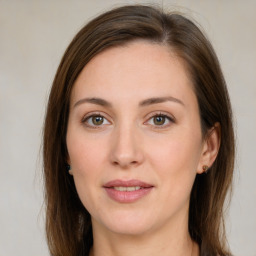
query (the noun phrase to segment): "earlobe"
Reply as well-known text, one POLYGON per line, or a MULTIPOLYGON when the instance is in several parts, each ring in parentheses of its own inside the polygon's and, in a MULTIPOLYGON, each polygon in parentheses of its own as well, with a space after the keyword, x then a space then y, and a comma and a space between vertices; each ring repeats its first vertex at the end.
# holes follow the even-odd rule
POLYGON ((73 172, 70 164, 70 160, 68 156, 67 158, 67 170, 70 175, 73 175, 73 172))
POLYGON ((67 165, 65 166, 67 166, 67 170, 70 175, 73 175, 73 172, 71 167, 69 155, 66 160, 67 165))
POLYGON ((215 124, 207 133, 205 137, 204 142, 203 148, 197 172, 199 174, 203 173, 207 173, 209 168, 211 167, 215 160, 218 154, 220 145, 221 136, 221 128, 219 123, 215 123, 215 124))
POLYGON ((70 165, 67 165, 67 170, 70 175, 73 176, 73 172, 70 165))

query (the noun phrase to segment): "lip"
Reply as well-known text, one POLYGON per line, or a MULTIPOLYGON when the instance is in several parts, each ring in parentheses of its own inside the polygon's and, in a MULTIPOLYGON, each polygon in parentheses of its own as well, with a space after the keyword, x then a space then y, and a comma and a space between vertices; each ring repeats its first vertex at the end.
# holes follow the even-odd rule
POLYGON ((152 184, 150 184, 143 182, 139 180, 126 180, 128 181, 122 180, 112 180, 103 185, 103 187, 105 190, 107 194, 111 199, 120 203, 131 203, 136 201, 142 198, 151 192, 154 187, 152 184), (114 188, 115 187, 140 187, 140 189, 131 191, 121 191, 114 188))

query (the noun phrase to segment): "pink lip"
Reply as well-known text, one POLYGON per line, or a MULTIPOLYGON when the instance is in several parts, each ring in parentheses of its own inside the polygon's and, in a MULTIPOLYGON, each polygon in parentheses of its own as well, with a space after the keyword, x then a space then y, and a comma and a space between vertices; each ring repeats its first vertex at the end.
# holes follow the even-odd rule
POLYGON ((107 193, 108 196, 112 199, 118 202, 123 203, 131 203, 136 201, 147 195, 154 187, 153 185, 137 180, 130 180, 126 181, 120 180, 112 180, 114 181, 107 182, 103 187, 107 193), (136 186, 142 187, 138 190, 130 191, 120 191, 113 188, 115 187, 138 187, 136 186))

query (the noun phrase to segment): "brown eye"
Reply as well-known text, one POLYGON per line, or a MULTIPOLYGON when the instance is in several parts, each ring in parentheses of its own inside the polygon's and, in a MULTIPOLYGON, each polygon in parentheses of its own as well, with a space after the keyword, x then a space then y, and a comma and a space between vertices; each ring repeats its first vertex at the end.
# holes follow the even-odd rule
POLYGON ((155 116, 154 118, 153 116, 153 121, 155 125, 163 125, 165 123, 166 119, 166 117, 164 116, 155 116))
POLYGON ((146 124, 150 125, 152 128, 161 129, 168 128, 171 124, 175 123, 175 119, 169 115, 163 114, 160 113, 153 116, 151 118, 147 120, 146 124))
POLYGON ((104 118, 101 116, 93 116, 92 119, 92 123, 97 126, 98 125, 99 125, 103 124, 104 118))
POLYGON ((109 125, 110 123, 105 117, 99 114, 93 114, 89 116, 84 118, 82 121, 82 123, 84 123, 87 127, 92 128, 98 128, 102 127, 106 125, 109 125))

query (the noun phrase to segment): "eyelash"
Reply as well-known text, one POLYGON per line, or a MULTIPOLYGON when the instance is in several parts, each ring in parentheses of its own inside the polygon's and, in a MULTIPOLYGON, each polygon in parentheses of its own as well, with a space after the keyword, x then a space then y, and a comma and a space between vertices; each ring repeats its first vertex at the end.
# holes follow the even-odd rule
POLYGON ((159 113, 155 113, 148 118, 146 122, 148 122, 154 118, 158 117, 162 117, 165 118, 164 124, 165 123, 167 119, 168 123, 169 124, 157 125, 152 124, 152 125, 154 128, 155 129, 164 129, 170 126, 172 124, 170 123, 175 123, 175 121, 174 117, 171 116, 167 114, 160 112, 159 113))
MULTIPOLYGON (((165 114, 161 112, 157 113, 155 113, 149 117, 145 123, 143 124, 147 123, 154 118, 158 117, 162 117, 165 118, 164 124, 165 123, 167 118, 168 124, 160 125, 155 125, 153 124, 151 125, 155 128, 153 129, 162 129, 166 128, 170 126, 170 123, 175 123, 175 118, 174 118, 169 115, 165 114)), ((96 117, 101 117, 105 120, 106 120, 110 123, 106 117, 100 113, 95 113, 87 115, 82 119, 81 123, 85 124, 88 128, 94 129, 98 129, 102 127, 102 123, 101 125, 94 125, 88 124, 88 120, 91 118, 96 117)))
POLYGON ((89 128, 93 129, 97 129, 101 128, 102 125, 96 126, 98 125, 92 125, 88 124, 88 120, 94 117, 101 117, 105 120, 107 120, 107 118, 106 118, 100 113, 95 113, 91 114, 84 116, 81 122, 87 126, 89 128))

